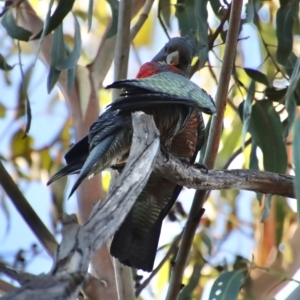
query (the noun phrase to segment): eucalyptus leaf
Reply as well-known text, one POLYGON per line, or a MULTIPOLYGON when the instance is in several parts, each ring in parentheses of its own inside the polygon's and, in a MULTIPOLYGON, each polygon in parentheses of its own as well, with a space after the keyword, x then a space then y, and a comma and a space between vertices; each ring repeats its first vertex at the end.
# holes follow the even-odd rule
POLYGON ((271 101, 280 102, 285 96, 288 88, 278 89, 274 87, 267 87, 265 91, 265 96, 271 101))
POLYGON ((255 81, 263 84, 267 86, 269 86, 269 83, 267 78, 266 75, 259 71, 253 69, 245 68, 244 69, 245 71, 248 76, 255 81))
POLYGON ((106 38, 109 38, 117 34, 118 24, 118 19, 119 5, 119 1, 115 0, 107 0, 107 1, 110 6, 112 14, 112 20, 111 25, 106 36, 106 38))
POLYGON ((284 141, 282 125, 278 114, 272 105, 271 101, 257 101, 252 107, 251 119, 249 126, 249 131, 252 136, 257 144, 261 149, 263 153, 263 161, 265 170, 277 173, 285 173, 287 165, 287 155, 285 146, 284 141))
POLYGON ((267 220, 270 214, 271 205, 272 199, 272 195, 270 194, 266 194, 264 207, 263 209, 261 221, 264 222, 267 220))
POLYGON ((252 102, 253 96, 255 92, 255 81, 253 80, 251 80, 249 87, 247 96, 244 102, 243 103, 243 116, 242 120, 243 120, 242 139, 242 147, 244 151, 246 135, 248 131, 249 127, 251 114, 252 108, 252 102))
POLYGON ((159 0, 159 6, 158 4, 159 9, 159 13, 161 14, 163 20, 167 26, 169 28, 170 28, 170 24, 171 10, 171 1, 169 0, 159 0))
POLYGON ((56 70, 61 71, 63 70, 75 68, 80 57, 81 51, 81 47, 82 43, 81 40, 80 27, 77 19, 75 15, 73 13, 74 19, 75 30, 74 37, 74 47, 67 57, 57 62, 55 66, 56 70))
POLYGON ((93 0, 89 0, 88 13, 88 33, 91 29, 92 23, 93 12, 93 8, 94 2, 93 0))
POLYGON ((291 77, 290 80, 290 84, 287 91, 286 96, 285 106, 288 113, 288 129, 285 135, 286 136, 288 135, 293 124, 296 116, 296 112, 297 108, 296 101, 294 96, 296 88, 299 83, 300 77, 300 58, 298 58, 291 77))
POLYGON ((257 145, 254 139, 252 139, 251 149, 250 156, 249 165, 249 169, 258 170, 259 170, 258 160, 256 152, 257 150, 257 145))
POLYGON ((62 25, 59 25, 55 30, 53 36, 52 46, 51 51, 51 61, 50 68, 48 76, 47 87, 48 93, 51 93, 50 92, 58 80, 60 75, 61 71, 56 69, 56 67, 57 63, 65 59, 65 54, 66 52, 65 45, 63 37, 63 32, 62 25))
POLYGON ((297 206, 298 220, 300 220, 300 154, 299 156, 300 150, 300 118, 299 116, 295 122, 294 128, 293 147, 293 158, 295 169, 294 187, 295 193, 297 200, 297 206))
POLYGON ((276 34, 278 42, 278 45, 276 53, 276 59, 280 64, 285 65, 287 60, 289 56, 292 51, 293 45, 293 28, 294 18, 296 18, 299 10, 299 1, 290 1, 286 5, 287 1, 283 1, 280 8, 278 10, 276 16, 276 34))
POLYGON ((2 25, 6 30, 9 36, 10 36, 14 39, 16 39, 20 41, 28 41, 32 33, 29 31, 17 25, 15 19, 13 15, 12 9, 10 9, 6 11, 2 18, 1 23, 2 25))
MULTIPOLYGON (((43 28, 38 34, 33 37, 33 39, 39 39, 42 35, 45 36, 47 35, 57 28, 61 25, 64 19, 71 10, 72 10, 75 0, 60 0, 54 12, 51 16, 50 18, 46 18, 46 23, 43 28)), ((51 7, 49 7, 49 8, 48 12, 50 16, 51 7)))
POLYGON ((225 272, 218 277, 214 283, 211 289, 211 291, 209 296, 209 300, 226 300, 228 299, 233 300, 237 299, 241 286, 242 282, 244 278, 244 270, 233 270, 235 271, 231 271, 225 272))
POLYGON ((208 57, 208 21, 207 23, 208 15, 207 6, 208 0, 196 0, 195 11, 195 15, 197 26, 197 32, 196 36, 199 36, 199 48, 198 52, 199 62, 199 68, 203 67, 207 61, 208 57))
POLYGON ((0 69, 7 71, 8 71, 12 70, 14 66, 9 65, 6 61, 3 55, 1 53, 0 55, 0 69))

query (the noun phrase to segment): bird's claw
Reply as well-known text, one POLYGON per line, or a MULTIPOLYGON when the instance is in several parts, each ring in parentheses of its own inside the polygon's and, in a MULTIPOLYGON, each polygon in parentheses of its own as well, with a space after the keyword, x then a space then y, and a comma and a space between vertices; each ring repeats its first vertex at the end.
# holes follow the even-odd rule
POLYGON ((164 158, 164 163, 167 163, 168 162, 170 157, 169 153, 167 149, 164 145, 161 145, 161 152, 163 153, 165 160, 164 158))
POLYGON ((193 163, 193 167, 199 169, 202 173, 207 174, 208 174, 208 169, 206 165, 204 164, 199 163, 195 163, 194 165, 193 163))

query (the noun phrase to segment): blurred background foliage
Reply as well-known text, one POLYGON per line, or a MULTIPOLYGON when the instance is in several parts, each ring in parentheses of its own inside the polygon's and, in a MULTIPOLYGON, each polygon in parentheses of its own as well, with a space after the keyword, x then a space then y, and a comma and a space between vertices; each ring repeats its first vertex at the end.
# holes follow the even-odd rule
MULTIPOLYGON (((75 139, 74 124, 63 96, 56 84, 62 70, 67 70, 69 87, 74 84, 76 65, 87 66, 97 54, 99 44, 108 30, 107 38, 116 34, 118 0, 107 0, 91 1, 53 1, 51 21, 48 20, 49 1, 28 0, 40 18, 49 22, 42 36, 54 31, 54 41, 58 41, 56 52, 52 48, 50 70, 36 60, 38 49, 34 53, 28 44, 28 34, 15 26, 10 0, 2 3, 2 25, 0 29, 0 117, 0 159, 28 200, 35 197, 34 209, 44 209, 52 230, 59 239, 59 218, 65 211, 74 213, 75 207, 66 197, 72 178, 63 178, 46 188, 46 182, 64 163, 63 156, 75 139), (46 198, 49 204, 43 205, 46 198)), ((222 138, 215 168, 248 168, 283 173, 294 174, 292 151, 293 122, 299 113, 300 97, 299 64, 299 1, 245 1, 235 62, 231 80, 223 126, 222 138)), ((282 265, 287 266, 296 262, 290 243, 297 221, 295 200, 269 195, 257 195, 253 192, 211 191, 205 206, 206 211, 199 225, 199 229, 195 237, 184 279, 185 286, 179 299, 207 299, 213 280, 221 274, 223 283, 230 282, 229 299, 244 299, 260 293, 252 287, 256 277, 249 277, 250 270, 266 266, 266 272, 282 280, 291 280, 289 271, 273 274, 268 268, 270 260, 280 258, 282 265), (244 278, 243 287, 238 297, 241 278, 244 278)), ((141 64, 153 57, 170 36, 194 34, 200 42, 198 57, 194 61, 192 80, 213 96, 216 92, 227 32, 230 3, 219 0, 161 0, 155 2, 147 20, 132 42, 129 65, 128 78, 134 78, 141 64)), ((164 225, 157 258, 157 264, 168 252, 168 259, 141 295, 141 299, 163 299, 169 279, 172 258, 177 248, 178 240, 174 237, 182 232, 193 196, 193 191, 184 189, 164 225)), ((44 254, 40 246, 26 244, 22 247, 8 238, 12 233, 14 220, 11 216, 12 208, 4 192, 0 189, 1 217, 2 221, 1 242, 10 253, 0 250, 0 259, 9 264, 27 270, 32 258, 44 254)), ((99 92, 99 105, 102 111, 111 99, 111 94, 103 87, 114 79, 111 67, 99 92)), ((102 178, 103 190, 109 190, 110 172, 104 172, 102 178)), ((148 274, 138 272, 135 284, 139 290, 148 274)), ((214 285, 210 299, 219 299, 218 289, 214 285)), ((28 270, 37 273, 46 270, 35 267, 28 270)), ((140 18, 138 13, 131 19, 133 24, 140 18)))

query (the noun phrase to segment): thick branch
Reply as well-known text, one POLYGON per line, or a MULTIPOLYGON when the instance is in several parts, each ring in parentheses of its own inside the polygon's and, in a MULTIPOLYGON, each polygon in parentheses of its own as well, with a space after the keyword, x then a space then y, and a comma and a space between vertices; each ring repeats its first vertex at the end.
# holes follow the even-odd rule
POLYGON ((160 173, 164 177, 177 184, 199 190, 218 190, 227 189, 248 190, 261 193, 279 195, 285 197, 295 198, 293 183, 294 176, 254 170, 210 170, 207 172, 196 167, 186 167, 177 159, 171 155, 167 163, 161 152, 158 157, 155 171, 160 173))
POLYGON ((109 195, 105 201, 99 201, 95 206, 87 222, 82 226, 78 225, 76 217, 72 216, 68 217, 64 224, 63 240, 58 249, 55 264, 51 273, 47 275, 38 276, 31 281, 20 288, 4 296, 2 299, 28 299, 32 300, 39 299, 75 299, 84 282, 91 257, 115 232, 122 223, 138 196, 146 184, 154 166, 154 162, 159 148, 159 134, 153 122, 153 118, 142 113, 135 113, 133 116, 133 143, 127 163, 121 175, 117 180, 109 195))

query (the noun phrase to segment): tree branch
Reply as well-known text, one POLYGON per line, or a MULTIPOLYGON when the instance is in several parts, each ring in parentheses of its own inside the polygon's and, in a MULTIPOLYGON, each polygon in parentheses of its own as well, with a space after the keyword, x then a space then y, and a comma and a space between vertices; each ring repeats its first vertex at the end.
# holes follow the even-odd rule
POLYGON ((228 189, 247 190, 267 194, 272 194, 286 197, 295 198, 293 183, 294 176, 254 170, 211 170, 207 171, 192 166, 187 168, 177 159, 171 155, 170 156, 168 161, 166 162, 162 153, 159 153, 156 163, 155 171, 161 174, 162 176, 175 183, 189 188, 193 188, 199 190, 219 190, 228 189))
POLYGON ((3 188, 8 197, 10 198, 15 207, 36 236, 50 256, 53 257, 54 255, 58 244, 55 238, 44 224, 36 213, 30 205, 27 200, 17 186, 0 161, 0 184, 3 188))
POLYGON ((127 163, 121 175, 116 181, 106 201, 99 201, 95 206, 87 222, 82 226, 78 225, 76 215, 68 216, 63 223, 63 240, 57 251, 55 264, 50 274, 38 276, 21 287, 7 294, 2 298, 3 300, 12 299, 28 299, 32 300, 39 299, 75 299, 87 276, 87 271, 90 260, 92 256, 115 232, 122 223, 138 196, 146 184, 153 169, 156 156, 159 149, 159 133, 153 121, 153 118, 142 113, 135 113, 133 116, 133 143, 127 163))
MULTIPOLYGON (((233 0, 231 6, 230 18, 224 55, 216 98, 216 103, 217 113, 213 116, 208 139, 205 158, 204 162, 209 169, 213 169, 214 162, 218 151, 225 108, 229 83, 235 55, 239 28, 241 11, 243 4, 243 2, 239 0, 233 0)), ((197 191, 195 195, 186 226, 181 245, 179 249, 171 275, 171 278, 166 300, 175 300, 180 292, 182 284, 183 275, 187 262, 195 233, 200 220, 202 207, 205 201, 206 193, 205 191, 197 191)))

